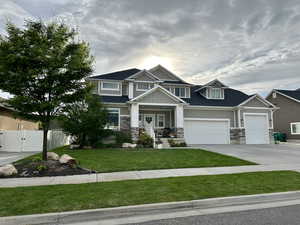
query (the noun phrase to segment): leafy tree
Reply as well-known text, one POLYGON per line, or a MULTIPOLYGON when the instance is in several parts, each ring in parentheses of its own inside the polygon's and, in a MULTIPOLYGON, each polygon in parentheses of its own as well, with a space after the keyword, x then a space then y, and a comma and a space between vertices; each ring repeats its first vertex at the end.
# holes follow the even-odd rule
POLYGON ((6 27, 7 35, 0 36, 0 88, 4 91, 11 93, 14 97, 9 99, 8 103, 17 110, 20 115, 26 118, 38 121, 40 122, 43 130, 43 160, 47 160, 47 135, 50 121, 54 119, 62 113, 62 108, 71 103, 82 99, 86 92, 90 89, 83 79, 92 73, 92 66, 93 58, 90 56, 89 47, 84 41, 75 41, 76 32, 63 23, 54 23, 46 24, 41 21, 26 21, 23 29, 17 27, 9 22, 6 27))
POLYGON ((74 104, 70 105, 65 108, 65 115, 61 116, 62 127, 65 132, 71 135, 76 137, 76 141, 78 142, 81 147, 88 145, 95 147, 103 137, 107 135, 109 131, 104 128, 108 121, 108 117, 107 110, 105 109, 100 101, 99 96, 93 95, 87 95, 85 99, 79 102, 75 102, 74 104))

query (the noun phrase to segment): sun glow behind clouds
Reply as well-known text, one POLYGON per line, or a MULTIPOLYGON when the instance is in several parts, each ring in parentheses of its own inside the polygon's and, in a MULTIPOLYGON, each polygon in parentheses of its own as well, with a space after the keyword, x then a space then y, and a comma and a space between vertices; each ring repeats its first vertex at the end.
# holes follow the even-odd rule
POLYGON ((166 57, 156 56, 151 56, 147 57, 142 61, 141 66, 144 69, 150 69, 158 65, 159 64, 163 66, 172 71, 174 68, 171 59, 166 57))

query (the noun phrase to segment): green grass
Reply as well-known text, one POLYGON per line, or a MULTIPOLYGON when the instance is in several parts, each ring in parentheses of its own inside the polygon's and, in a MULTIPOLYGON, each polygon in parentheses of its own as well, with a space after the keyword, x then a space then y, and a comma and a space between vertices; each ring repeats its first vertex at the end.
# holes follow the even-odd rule
POLYGON ((99 183, 77 184, 46 186, 7 188, 0 188, 0 216, 6 216, 30 214, 56 212, 99 208, 165 202, 201 199, 216 197, 278 192, 300 190, 300 173, 289 171, 276 171, 274 172, 258 172, 237 174, 221 175, 199 176, 168 178, 142 180, 122 181, 99 183))
MULTIPOLYGON (((186 168, 209 167, 235 166, 248 165, 254 165, 256 164, 233 157, 198 149, 154 149, 132 149, 128 150, 122 149, 111 149, 75 150, 70 150, 66 147, 55 149, 54 151, 60 155, 64 154, 68 154, 78 160, 81 166, 87 168, 95 170, 99 172, 109 172, 122 171, 143 170, 164 169, 179 168, 186 168)), ((34 156, 24 159, 26 160, 30 159, 34 156)))

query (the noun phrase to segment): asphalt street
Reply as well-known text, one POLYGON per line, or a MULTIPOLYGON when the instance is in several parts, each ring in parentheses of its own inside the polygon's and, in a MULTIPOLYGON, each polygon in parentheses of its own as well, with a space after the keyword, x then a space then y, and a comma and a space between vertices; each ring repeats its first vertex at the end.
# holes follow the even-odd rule
POLYGON ((253 210, 236 212, 215 214, 198 216, 184 217, 171 219, 152 221, 141 223, 127 224, 130 225, 300 225, 300 204, 291 206, 272 208, 253 210))

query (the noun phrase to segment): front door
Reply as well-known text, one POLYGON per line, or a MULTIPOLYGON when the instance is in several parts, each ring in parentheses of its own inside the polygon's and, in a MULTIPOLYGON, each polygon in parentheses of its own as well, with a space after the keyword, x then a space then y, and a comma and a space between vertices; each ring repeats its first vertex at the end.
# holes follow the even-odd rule
POLYGON ((144 114, 144 126, 147 127, 148 125, 153 127, 154 129, 155 121, 155 115, 153 114, 144 114))

